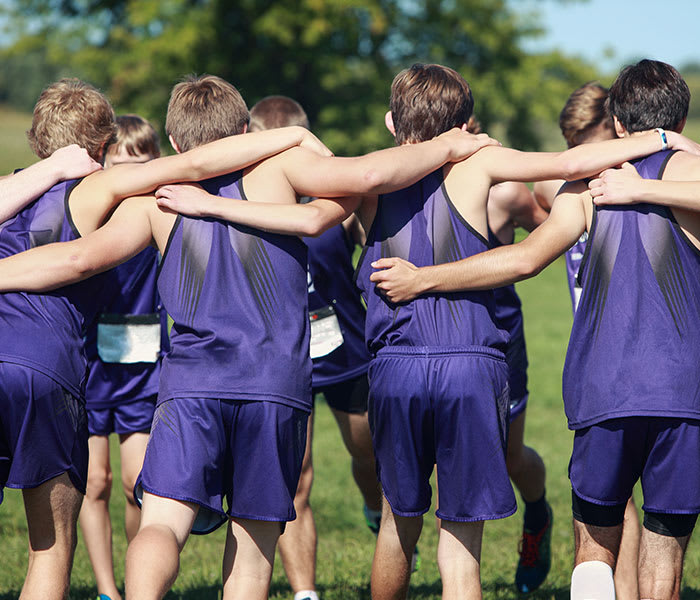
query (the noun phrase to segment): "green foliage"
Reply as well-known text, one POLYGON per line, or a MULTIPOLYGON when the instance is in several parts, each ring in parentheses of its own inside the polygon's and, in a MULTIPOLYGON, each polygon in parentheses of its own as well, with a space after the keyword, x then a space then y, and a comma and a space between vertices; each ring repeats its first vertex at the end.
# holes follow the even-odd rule
POLYGON ((236 84, 250 103, 272 93, 296 97, 306 109, 316 130, 338 153, 359 153, 390 143, 381 123, 388 104, 389 84, 397 71, 415 62, 437 62, 451 66, 464 75, 475 91, 477 115, 485 128, 501 122, 509 142, 519 147, 537 147, 539 142, 534 122, 538 119, 554 119, 570 90, 595 76, 593 69, 578 59, 567 58, 555 52, 531 57, 521 49, 521 41, 539 33, 531 16, 518 16, 504 0, 238 0, 14 0, 5 4, 13 30, 29 32, 15 38, 10 54, 18 62, 28 48, 41 52, 46 77, 68 70, 107 90, 119 112, 135 111, 161 124, 170 88, 183 75, 191 72, 216 74, 236 84))

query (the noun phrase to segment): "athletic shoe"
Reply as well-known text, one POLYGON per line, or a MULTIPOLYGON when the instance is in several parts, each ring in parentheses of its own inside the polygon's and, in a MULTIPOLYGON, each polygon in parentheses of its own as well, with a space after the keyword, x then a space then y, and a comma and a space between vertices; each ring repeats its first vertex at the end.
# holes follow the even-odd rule
MULTIPOLYGON (((367 506, 364 504, 363 511, 368 528, 376 535, 378 535, 381 521, 381 515, 371 515, 367 506)), ((415 546, 411 563, 411 571, 415 572, 420 569, 421 561, 421 557, 418 548, 415 546)))
POLYGON ((104 594, 99 594, 97 598, 97 600, 111 600, 111 599, 108 595, 104 594))
POLYGON ((547 576, 551 565, 551 537, 553 518, 551 507, 547 504, 548 519, 544 527, 535 533, 524 528, 519 549, 520 557, 516 571, 515 584, 518 591, 523 594, 533 592, 543 583, 547 576))

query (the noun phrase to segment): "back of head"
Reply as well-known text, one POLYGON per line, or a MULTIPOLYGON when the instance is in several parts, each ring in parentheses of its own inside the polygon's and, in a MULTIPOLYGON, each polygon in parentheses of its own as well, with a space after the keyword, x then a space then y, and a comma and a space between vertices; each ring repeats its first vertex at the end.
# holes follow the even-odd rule
POLYGON ((607 107, 608 89, 595 82, 589 82, 574 91, 570 96, 560 114, 559 123, 562 133, 567 142, 569 148, 576 146, 584 142, 586 138, 592 131, 604 122, 611 132, 610 138, 614 137, 614 129, 612 119, 607 107))
POLYGON ((265 97, 255 104, 250 111, 250 125, 249 129, 251 132, 289 126, 300 126, 310 130, 309 120, 302 106, 296 101, 291 98, 284 96, 277 95, 265 97))
POLYGON ((158 134, 151 124, 146 120, 139 116, 134 114, 120 115, 116 119, 117 130, 116 139, 113 145, 116 150, 122 150, 131 156, 135 157, 145 155, 155 158, 160 157, 160 139, 158 134))
POLYGON ((629 133, 647 130, 659 127, 676 131, 684 122, 687 116, 690 100, 690 92, 688 86, 676 69, 666 63, 645 59, 634 65, 629 65, 622 70, 609 90, 609 110, 629 133))
POLYGON ((48 86, 41 94, 34 109, 31 129, 27 133, 29 144, 38 157, 46 158, 59 148, 72 144, 77 144, 85 149, 94 160, 101 161, 104 148, 113 141, 116 129, 114 112, 108 100, 94 87, 75 78, 61 80, 48 86))
POLYGON ((172 136, 182 152, 227 136, 243 133, 249 121, 249 113, 244 100, 234 86, 217 76, 204 75, 199 77, 189 76, 173 88, 168 106, 165 129, 168 135, 172 136))
POLYGON ((468 122, 473 110, 473 98, 468 84, 454 69, 434 64, 414 64, 413 66, 399 73, 392 82, 390 104, 396 139, 398 144, 426 141, 454 127, 459 127, 468 122))

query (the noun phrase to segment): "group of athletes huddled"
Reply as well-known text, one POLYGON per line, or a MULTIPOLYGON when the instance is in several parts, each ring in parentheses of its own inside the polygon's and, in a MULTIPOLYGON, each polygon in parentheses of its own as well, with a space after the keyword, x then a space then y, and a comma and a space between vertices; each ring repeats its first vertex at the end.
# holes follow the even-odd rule
POLYGON ((563 399, 574 442, 570 468, 575 544, 571 599, 679 598, 684 553, 700 509, 700 389, 693 322, 700 318, 700 146, 682 136, 691 94, 675 68, 647 59, 624 69, 609 91, 592 82, 573 92, 559 119, 570 150, 559 153, 525 153, 503 147, 478 129, 471 90, 461 75, 444 66, 415 64, 394 78, 386 124, 398 145, 356 158, 336 158, 312 135, 302 106, 284 95, 267 97, 250 109, 233 85, 215 76, 189 77, 172 89, 165 128, 176 155, 161 158, 157 133, 134 114, 116 118, 107 99, 90 85, 68 78, 46 87, 36 105, 28 141, 41 161, 0 181, 0 486, 23 489, 29 536, 29 559, 22 599, 67 597, 79 517, 101 600, 120 600, 111 551, 109 434, 119 434, 128 551, 125 584, 126 598, 162 598, 176 579, 187 536, 228 526, 223 562, 223 598, 266 599, 277 546, 296 600, 315 600, 316 530, 311 510, 313 398, 323 394, 339 426, 370 529, 378 536, 370 581, 374 600, 404 599, 419 558, 417 543, 432 494, 430 476, 437 470, 438 562, 445 599, 481 598, 479 565, 484 521, 510 516, 517 510, 511 480, 523 497, 524 521, 515 586, 523 595, 539 588, 549 572, 553 516, 545 494, 545 465, 535 450, 524 444, 527 366, 521 305, 512 283, 534 275, 565 251, 575 316, 564 372, 563 399), (642 531, 630 494, 639 478, 644 492, 642 531), (531 233, 520 243, 513 242, 518 225, 531 233), (364 246, 353 274, 355 246, 364 246))

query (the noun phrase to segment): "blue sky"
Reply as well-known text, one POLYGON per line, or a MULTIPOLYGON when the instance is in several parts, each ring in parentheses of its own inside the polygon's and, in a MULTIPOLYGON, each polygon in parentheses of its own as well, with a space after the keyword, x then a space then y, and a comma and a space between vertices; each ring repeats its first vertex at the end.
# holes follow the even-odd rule
POLYGON ((605 72, 615 72, 621 66, 639 58, 653 58, 680 67, 689 62, 700 62, 700 0, 590 0, 586 1, 528 0, 507 0, 517 12, 538 10, 542 17, 540 24, 547 31, 543 37, 526 45, 526 49, 535 51, 558 48, 568 54, 579 55, 597 64, 605 72))

